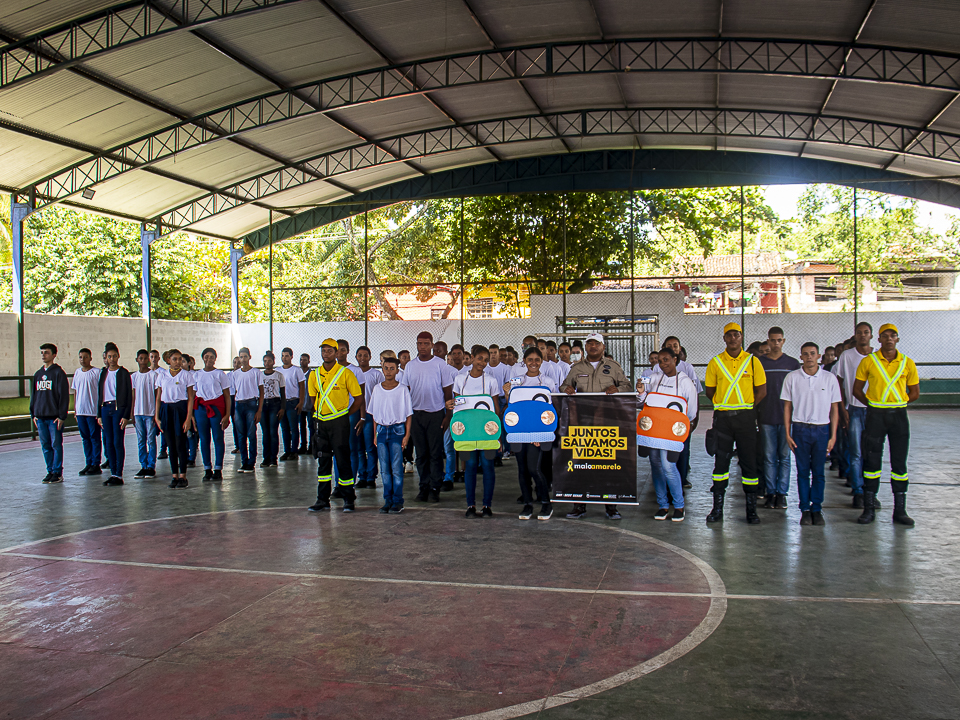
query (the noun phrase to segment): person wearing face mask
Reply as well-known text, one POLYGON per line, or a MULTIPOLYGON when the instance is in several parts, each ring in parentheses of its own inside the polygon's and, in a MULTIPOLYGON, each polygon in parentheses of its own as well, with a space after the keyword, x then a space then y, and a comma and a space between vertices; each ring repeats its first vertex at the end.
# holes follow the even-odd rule
MULTIPOLYGON (((605 343, 602 335, 595 333, 588 336, 585 343, 586 358, 574 364, 563 383, 559 386, 559 391, 569 394, 582 393, 602 393, 611 394, 631 391, 632 387, 622 368, 612 359, 605 356, 605 343)), ((586 514, 586 505, 577 503, 567 517, 571 519, 583 518, 586 514)), ((615 505, 607 504, 606 509, 607 519, 618 520, 622 518, 615 505)))

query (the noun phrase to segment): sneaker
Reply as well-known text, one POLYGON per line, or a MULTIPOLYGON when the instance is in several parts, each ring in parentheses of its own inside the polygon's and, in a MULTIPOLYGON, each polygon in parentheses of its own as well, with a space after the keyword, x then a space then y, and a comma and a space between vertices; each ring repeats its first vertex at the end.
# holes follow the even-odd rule
POLYGON ((395 504, 390 507, 389 514, 398 514, 402 513, 403 509, 403 505, 395 504))
POLYGON ((222 470, 218 469, 213 471, 213 477, 210 479, 214 482, 219 482, 223 480, 222 470))
POLYGON ((184 478, 181 478, 178 484, 179 489, 180 488, 184 488, 188 487, 188 480, 186 477, 182 477, 184 478))
POLYGON ((385 504, 379 509, 379 513, 382 514, 388 514, 392 506, 391 504, 385 504))
POLYGON ((345 503, 342 510, 343 513, 351 513, 355 512, 355 506, 351 503, 352 504, 347 504, 345 503))
POLYGON ((90 468, 89 464, 79 471, 78 476, 83 476, 87 475, 88 471, 90 468))
POLYGON ((149 477, 153 477, 157 474, 155 468, 147 468, 146 472, 146 476, 149 477))
POLYGON ((586 516, 586 509, 580 509, 575 507, 572 511, 566 514, 566 519, 578 519, 582 518, 586 516))
POLYGON ((465 518, 477 518, 478 516, 475 506, 471 506, 467 508, 465 514, 465 518))
POLYGON ((861 493, 853 496, 852 504, 852 508, 857 509, 863 509, 864 505, 863 494, 861 493))
POLYGON ((366 480, 358 480, 355 484, 355 488, 358 489, 364 489, 368 487, 367 482, 366 480))
POLYGON ((331 506, 329 502, 324 502, 322 503, 318 501, 317 503, 307 508, 309 512, 316 512, 329 511, 331 506))
POLYGON ((813 511, 811 514, 812 525, 816 526, 825 526, 825 520, 822 511, 813 511))
POLYGON ((146 468, 141 467, 141 469, 136 473, 134 477, 137 479, 141 479, 147 477, 148 475, 148 469, 146 468))
POLYGON ((802 526, 807 526, 812 524, 812 517, 810 511, 802 511, 801 516, 799 523, 802 526))
POLYGON ((62 474, 53 474, 48 484, 58 484, 63 483, 63 478, 62 474))
POLYGON ((416 495, 415 500, 418 502, 428 502, 428 495, 427 491, 421 491, 416 495))
MULTIPOLYGON (((159 455, 158 454, 158 459, 168 459, 169 456, 167 451, 161 451, 159 455)), ((235 449, 233 452, 236 453, 240 451, 235 449)))
POLYGON ((528 520, 532 518, 533 514, 533 509, 532 505, 526 504, 523 508, 519 515, 519 519, 524 520, 528 520))
POLYGON ((766 500, 763 507, 767 509, 775 509, 777 506, 777 494, 769 494, 766 496, 766 500))
POLYGON ((691 483, 687 480, 683 480, 682 483, 682 489, 690 489, 693 487, 691 483))
POLYGON ((269 466, 272 467, 278 467, 278 463, 277 460, 271 460, 269 466))
POLYGON ((414 464, 411 462, 405 463, 404 474, 412 474, 414 471, 414 464))
MULTIPOLYGON (((239 454, 239 451, 240 452, 238 448, 233 448, 235 449, 231 450, 231 454, 239 454)), ((161 459, 165 459, 167 457, 165 453, 164 453, 159 456, 161 459)))
POLYGON ((109 461, 104 461, 100 466, 101 469, 109 469, 110 467, 109 461))
POLYGON ((788 508, 787 501, 787 496, 784 494, 778 494, 776 500, 776 508, 779 509, 784 509, 784 510, 788 508))
POLYGON ((443 492, 446 492, 454 490, 454 485, 453 481, 444 481, 441 486, 440 490, 443 492))
POLYGON ((492 518, 493 514, 491 508, 487 506, 483 506, 481 513, 481 518, 492 518))
POLYGON ((91 466, 87 471, 86 475, 90 476, 97 475, 102 475, 103 472, 100 466, 91 466))
POLYGON ((431 491, 428 498, 429 502, 434 503, 439 503, 440 501, 439 491, 431 491))
POLYGON ((683 507, 678 509, 674 509, 671 519, 672 522, 682 522, 684 519, 684 511, 683 507))
POLYGON ((653 519, 662 521, 667 519, 670 515, 670 511, 669 508, 659 508, 655 514, 653 519))
POLYGON ((607 519, 614 520, 621 520, 621 515, 618 511, 614 510, 613 512, 606 512, 607 519))
POLYGON ((279 456, 278 461, 286 461, 290 459, 290 454, 286 452, 279 456))
POLYGON ((173 477, 168 485, 169 488, 177 488, 179 485, 179 478, 173 477))
POLYGON ((213 473, 212 469, 207 469, 206 468, 203 476, 203 481, 209 481, 213 479, 213 473))
POLYGON ((124 484, 123 479, 119 477, 111 475, 107 480, 102 483, 105 486, 119 486, 124 484))
POLYGON ((50 473, 48 472, 46 476, 43 478, 42 482, 43 484, 47 484, 51 483, 53 476, 54 478, 54 473, 50 473))
POLYGON ((538 520, 544 521, 549 520, 552 516, 553 508, 551 503, 547 502, 548 503, 543 503, 540 511, 538 515, 538 520))
POLYGON ((503 462, 501 458, 495 458, 494 461, 494 466, 497 467, 501 467, 503 466, 503 462))
POLYGON ((268 468, 270 465, 269 461, 265 460, 260 463, 260 468, 268 468))
POLYGON ((188 460, 187 464, 186 462, 186 467, 191 468, 195 468, 196 464, 195 460, 188 460))

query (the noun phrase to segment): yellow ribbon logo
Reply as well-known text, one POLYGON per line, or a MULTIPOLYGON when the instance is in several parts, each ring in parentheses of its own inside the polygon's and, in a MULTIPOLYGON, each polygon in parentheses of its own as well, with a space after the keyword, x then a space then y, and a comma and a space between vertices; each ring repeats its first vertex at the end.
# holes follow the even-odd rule
POLYGON ((573 464, 572 460, 570 461, 568 461, 567 468, 568 466, 568 471, 571 472, 573 471, 573 464))

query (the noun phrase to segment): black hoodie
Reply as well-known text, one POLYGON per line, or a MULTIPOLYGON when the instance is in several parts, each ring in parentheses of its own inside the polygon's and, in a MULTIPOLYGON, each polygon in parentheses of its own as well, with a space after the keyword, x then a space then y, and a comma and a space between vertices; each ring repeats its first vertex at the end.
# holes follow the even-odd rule
POLYGON ((30 408, 31 417, 50 419, 58 418, 65 422, 67 418, 69 409, 69 384, 67 376, 63 369, 56 363, 47 368, 43 367, 35 373, 31 389, 30 408))

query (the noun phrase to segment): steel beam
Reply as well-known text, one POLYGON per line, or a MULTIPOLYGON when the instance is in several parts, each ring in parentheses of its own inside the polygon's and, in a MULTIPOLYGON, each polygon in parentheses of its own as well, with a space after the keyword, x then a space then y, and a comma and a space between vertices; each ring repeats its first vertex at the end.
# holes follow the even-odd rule
POLYGON ((148 230, 146 224, 142 223, 140 228, 141 250, 141 314, 145 321, 146 339, 146 346, 148 350, 152 349, 152 297, 151 274, 151 244, 158 238, 158 232, 155 228, 148 230))
MULTIPOLYGON (((568 75, 638 72, 749 74, 807 77, 916 85, 960 92, 960 56, 946 56, 901 49, 823 43, 705 38, 701 39, 615 41, 500 48, 353 73, 260 95, 176 122, 156 131, 102 151, 92 150, 90 157, 50 174, 34 183, 39 196, 59 200, 129 171, 145 167, 219 139, 239 139, 242 133, 293 119, 404 96, 426 94, 444 88, 568 75)), ((287 159, 270 157, 281 164, 290 164, 287 159)), ((263 149, 246 145, 250 149, 263 155, 263 149)))
MULTIPOLYGON (((25 375, 24 291, 23 245, 24 239, 24 228, 26 220, 33 208, 33 202, 23 203, 16 202, 16 196, 11 196, 11 225, 12 233, 11 242, 12 268, 12 310, 17 319, 18 375, 25 375)), ((24 382, 18 382, 20 397, 24 396, 24 382)))
POLYGON ((934 132, 904 126, 869 122, 848 118, 748 110, 661 109, 597 110, 498 119, 411 133, 379 141, 376 146, 368 144, 318 155, 300 162, 314 171, 309 176, 298 170, 282 169, 259 174, 223 189, 174 208, 157 218, 165 234, 179 230, 228 210, 313 181, 317 173, 325 178, 358 170, 397 162, 396 158, 414 159, 451 151, 478 147, 478 140, 487 146, 544 139, 647 135, 746 137, 805 141, 852 146, 899 153, 916 133, 922 132, 925 136, 910 148, 909 154, 960 163, 960 135, 934 132))
MULTIPOLYGON (((360 214, 366 208, 373 209, 406 201, 443 198, 530 193, 600 191, 637 189, 701 187, 727 187, 747 185, 828 183, 876 190, 960 208, 960 185, 844 163, 762 153, 683 150, 618 150, 566 154, 484 164, 436 173, 424 178, 413 178, 355 195, 334 205, 317 206, 290 218, 274 223, 271 233, 273 241, 281 241, 330 223, 360 214)), ((266 247, 269 233, 263 228, 244 235, 243 242, 251 251, 266 247)))

